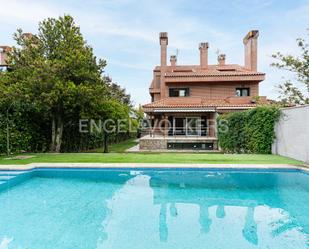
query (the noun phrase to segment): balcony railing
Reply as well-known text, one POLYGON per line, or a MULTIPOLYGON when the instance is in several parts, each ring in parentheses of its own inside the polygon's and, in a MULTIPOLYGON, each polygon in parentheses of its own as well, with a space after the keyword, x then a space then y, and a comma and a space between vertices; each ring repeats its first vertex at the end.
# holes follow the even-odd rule
POLYGON ((151 137, 157 137, 155 136, 163 137, 161 136, 168 137, 206 137, 210 136, 210 131, 207 127, 205 128, 191 128, 189 129, 185 127, 177 127, 173 128, 167 128, 169 129, 161 128, 146 128, 142 130, 142 136, 148 135, 151 137))

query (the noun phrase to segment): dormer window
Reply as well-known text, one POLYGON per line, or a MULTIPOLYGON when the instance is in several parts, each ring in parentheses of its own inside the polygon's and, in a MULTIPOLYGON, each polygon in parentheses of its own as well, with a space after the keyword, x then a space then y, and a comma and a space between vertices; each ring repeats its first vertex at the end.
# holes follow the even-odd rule
POLYGON ((250 88, 236 88, 236 96, 241 97, 251 96, 250 95, 250 88))
POLYGON ((189 88, 170 88, 169 91, 169 97, 184 97, 189 96, 189 88))

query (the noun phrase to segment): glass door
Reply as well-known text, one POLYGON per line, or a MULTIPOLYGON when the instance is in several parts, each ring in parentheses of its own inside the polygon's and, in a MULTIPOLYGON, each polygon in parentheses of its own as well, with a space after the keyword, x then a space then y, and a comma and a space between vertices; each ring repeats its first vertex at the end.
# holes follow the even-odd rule
POLYGON ((201 134, 201 119, 197 117, 187 117, 186 120, 186 135, 191 136, 200 136, 201 134))
POLYGON ((186 134, 185 123, 186 119, 184 118, 174 118, 174 128, 173 126, 174 130, 173 135, 184 135, 186 134))

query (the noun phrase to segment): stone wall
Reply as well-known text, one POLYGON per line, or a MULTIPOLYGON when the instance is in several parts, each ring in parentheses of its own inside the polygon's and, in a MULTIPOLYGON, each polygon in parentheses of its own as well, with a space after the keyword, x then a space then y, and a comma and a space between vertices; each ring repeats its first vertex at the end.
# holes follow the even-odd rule
POLYGON ((284 156, 290 157, 295 159, 309 163, 309 105, 304 106, 282 109, 283 114, 280 120, 277 124, 275 128, 276 135, 276 139, 273 144, 272 149, 273 154, 278 154, 284 156))
MULTIPOLYGON (((259 96, 259 82, 230 82, 218 82, 211 84, 205 84, 205 82, 190 82, 186 83, 182 82, 176 83, 178 82, 168 83, 166 85, 166 97, 168 94, 169 88, 189 88, 190 97, 202 97, 208 99, 225 99, 229 97, 235 97, 236 88, 240 88, 245 87, 250 89, 250 100, 246 102, 249 103, 253 96, 259 96)), ((239 99, 245 99, 243 98, 238 98, 239 99)))
POLYGON ((146 137, 142 137, 139 142, 140 150, 162 150, 167 149, 167 141, 166 139, 158 138, 154 138, 147 136, 146 137))
POLYGON ((151 137, 147 135, 139 139, 139 146, 140 150, 150 151, 161 150, 167 150, 167 144, 170 143, 213 143, 213 149, 216 150, 218 149, 218 144, 217 139, 213 138, 201 137, 183 137, 185 138, 179 137, 164 137, 160 136, 156 137, 151 137))

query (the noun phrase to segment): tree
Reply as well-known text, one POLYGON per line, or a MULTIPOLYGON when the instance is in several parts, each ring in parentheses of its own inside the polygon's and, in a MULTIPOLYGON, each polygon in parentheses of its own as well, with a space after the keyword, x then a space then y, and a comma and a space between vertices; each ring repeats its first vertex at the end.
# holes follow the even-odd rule
POLYGON ((108 147, 108 140, 111 134, 116 133, 119 125, 117 121, 120 120, 126 121, 123 123, 126 127, 119 132, 124 132, 128 130, 129 112, 129 108, 121 103, 117 101, 111 100, 113 101, 109 101, 105 102, 100 106, 102 111, 99 115, 104 118, 105 121, 110 121, 105 123, 104 127, 103 125, 104 143, 103 150, 104 154, 109 152, 108 147))
MULTIPOLYGON (((297 38, 297 45, 301 51, 301 57, 295 57, 291 55, 283 55, 282 53, 278 52, 271 56, 279 61, 271 64, 273 66, 280 69, 285 69, 296 74, 297 78, 297 81, 301 83, 309 94, 309 53, 308 49, 309 45, 306 40, 302 38, 297 38)), ((298 87, 289 80, 280 85, 279 86, 279 92, 280 96, 279 97, 283 104, 309 104, 309 99, 306 93, 304 95, 298 87)))
POLYGON ((106 76, 105 75, 104 80, 107 84, 110 91, 109 92, 111 97, 118 100, 123 104, 132 107, 131 100, 131 96, 128 94, 127 94, 125 89, 120 87, 117 83, 114 83, 110 77, 106 76))
POLYGON ((138 108, 134 109, 132 111, 135 117, 136 118, 132 119, 132 127, 137 133, 137 137, 140 138, 141 136, 142 130, 144 126, 144 111, 141 104, 140 106, 139 104, 138 108))
POLYGON ((65 124, 66 118, 77 113, 76 115, 96 97, 103 98, 107 95, 108 87, 101 75, 106 64, 104 60, 97 60, 91 47, 87 45, 80 32, 80 28, 76 26, 72 17, 68 15, 57 18, 49 18, 39 23, 38 35, 23 34, 20 28, 14 36, 18 46, 13 48, 13 50, 9 57, 9 64, 12 70, 8 75, 8 79, 5 85, 12 96, 24 102, 30 103, 42 112, 50 113, 51 122, 51 143, 50 150, 56 152, 60 152, 65 124))
MULTIPOLYGON (((107 144, 108 137, 112 141, 127 137, 117 133, 104 135, 100 133, 85 134, 79 131, 79 120, 84 118, 93 119, 112 119, 128 117, 132 106, 130 97, 123 88, 104 75, 104 68, 107 63, 103 60, 98 60, 94 55, 91 47, 87 45, 74 21, 71 16, 66 15, 57 19, 49 18, 40 23, 37 35, 24 34, 20 28, 14 35, 17 44, 9 55, 9 71, 0 73, 0 117, 5 116, 8 108, 14 102, 13 108, 9 109, 11 132, 14 144, 15 151, 25 150, 32 151, 46 151, 48 146, 53 152, 68 151, 76 151, 92 149, 102 145, 103 137, 106 136, 103 142, 107 144)), ((0 122, 0 141, 6 137, 3 128, 8 122, 0 122)), ((1 143, 0 152, 4 150, 1 143)))

